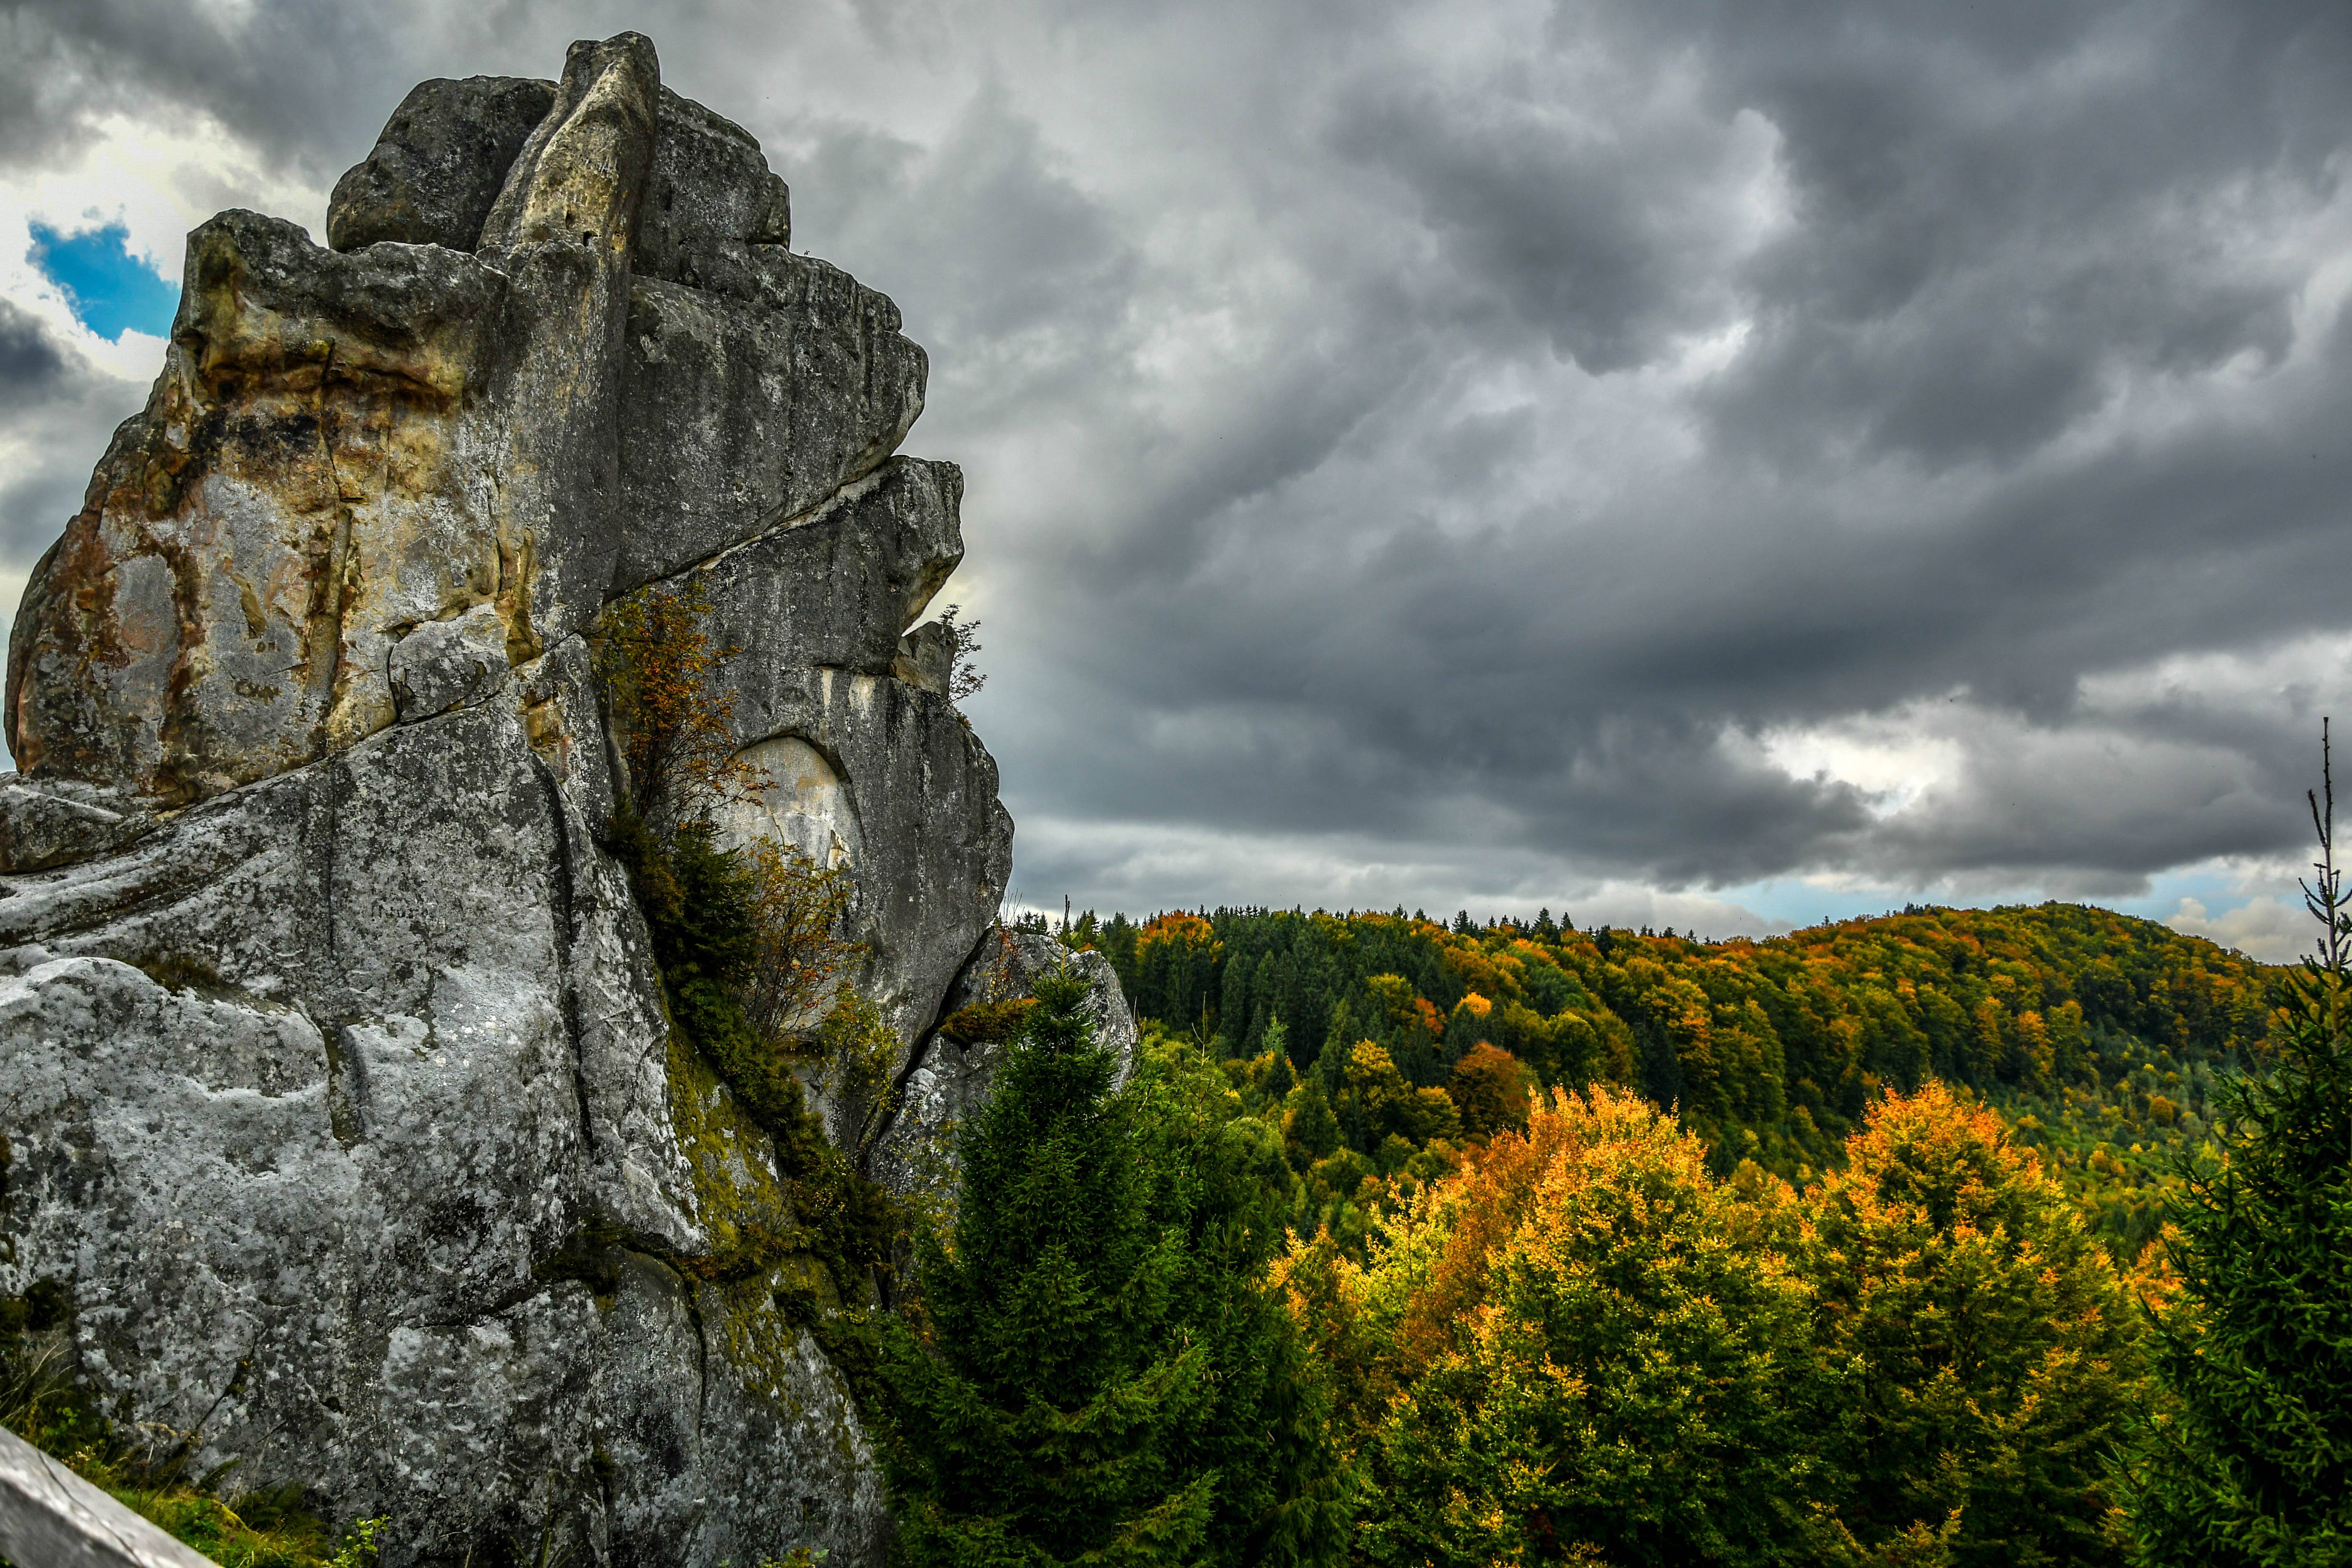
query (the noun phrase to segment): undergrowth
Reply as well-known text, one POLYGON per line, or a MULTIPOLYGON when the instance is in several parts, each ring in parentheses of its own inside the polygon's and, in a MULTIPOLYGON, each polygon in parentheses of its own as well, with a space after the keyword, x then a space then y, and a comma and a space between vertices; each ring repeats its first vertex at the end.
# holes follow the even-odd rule
POLYGON ((381 1520, 362 1520, 340 1537, 307 1505, 302 1484, 249 1490, 228 1500, 216 1489, 228 1473, 225 1468, 191 1480, 184 1472, 198 1445, 198 1435, 150 1426, 125 1429, 101 1416, 74 1384, 69 1349, 69 1302, 56 1281, 41 1281, 21 1297, 0 1298, 0 1424, 176 1539, 226 1568, 357 1568, 373 1562, 381 1520))

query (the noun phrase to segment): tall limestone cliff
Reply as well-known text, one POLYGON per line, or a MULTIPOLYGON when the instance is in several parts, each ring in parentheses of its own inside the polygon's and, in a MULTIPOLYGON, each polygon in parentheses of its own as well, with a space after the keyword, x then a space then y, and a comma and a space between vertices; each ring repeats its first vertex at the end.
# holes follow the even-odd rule
MULTIPOLYGON (((479 78, 418 86, 335 192, 323 249, 293 224, 233 210, 194 231, 164 366, 144 411, 118 430, 78 514, 33 574, 9 647, 5 730, 21 771, 0 783, 0 1294, 66 1286, 80 1374, 112 1415, 192 1436, 194 1472, 229 1464, 232 1487, 303 1482, 336 1518, 385 1515, 388 1564, 485 1563, 550 1526, 576 1563, 751 1565, 800 1544, 876 1563, 888 1529, 866 1437, 809 1312, 857 1289, 793 1243, 806 1222, 771 1138, 668 1024, 646 927, 607 842, 621 764, 587 641, 616 598, 699 573, 741 752, 771 782, 731 826, 789 841, 852 873, 859 986, 882 1005, 930 1126, 968 1098, 925 1053, 950 988, 989 943, 1012 847, 993 762, 949 702, 941 628, 914 626, 961 557, 957 468, 894 455, 921 406, 927 363, 888 300, 790 247, 789 195, 747 132, 662 87, 652 44, 631 34, 572 47, 559 83, 479 78)), ((887 1157, 916 1162, 909 1121, 887 1157)))

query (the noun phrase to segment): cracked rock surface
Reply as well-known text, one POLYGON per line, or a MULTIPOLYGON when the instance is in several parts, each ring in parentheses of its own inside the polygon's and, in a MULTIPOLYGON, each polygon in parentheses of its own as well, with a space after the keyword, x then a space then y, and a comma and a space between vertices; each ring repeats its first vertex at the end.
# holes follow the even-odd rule
POLYGON ((894 454, 920 410, 926 363, 888 300, 789 245, 789 195, 747 132, 662 87, 653 44, 627 34, 573 46, 557 82, 479 78, 420 85, 334 192, 326 248, 280 219, 225 212, 191 235, 184 297, 148 408, 116 432, 79 511, 32 575, 10 642, 5 726, 21 771, 0 783, 0 1293, 67 1286, 80 1373, 110 1415, 194 1435, 195 1473, 231 1464, 236 1488, 303 1482, 333 1518, 384 1515, 390 1568, 532 1556, 544 1529, 576 1563, 750 1565, 807 1545, 843 1563, 879 1563, 888 1528, 873 1457, 845 1381, 809 1329, 807 1301, 838 1299, 815 1258, 745 1246, 798 1225, 769 1139, 667 1023, 645 926, 604 839, 616 802, 614 760, 586 638, 610 601, 689 572, 703 574, 741 747, 772 782, 726 829, 787 840, 852 873, 859 974, 904 1041, 898 1078, 921 1092, 883 1155, 902 1164, 986 1086, 978 1068, 928 1059, 950 988, 1016 984, 989 967, 1013 836, 990 755, 948 700, 949 638, 920 616, 961 558, 960 470, 894 454))

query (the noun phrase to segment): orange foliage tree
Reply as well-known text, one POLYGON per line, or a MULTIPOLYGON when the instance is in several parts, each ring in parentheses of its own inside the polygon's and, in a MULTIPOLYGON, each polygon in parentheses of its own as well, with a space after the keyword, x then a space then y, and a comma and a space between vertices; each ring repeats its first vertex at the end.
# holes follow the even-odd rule
POLYGON ((758 1047, 747 1047, 720 1006, 675 1008, 681 1019, 704 1022, 698 1042, 760 1106, 789 1102, 777 1054, 791 1058, 836 1005, 849 1005, 862 1025, 831 1029, 824 1049, 833 1077, 862 1084, 869 1078, 875 1030, 856 998, 842 995, 841 976, 861 948, 842 934, 855 889, 846 868, 819 866, 795 846, 761 836, 736 848, 724 847, 714 818, 723 806, 753 802, 772 781, 740 750, 734 720, 735 693, 720 682, 725 662, 739 650, 719 647, 707 628, 713 605, 699 573, 642 590, 608 606, 600 629, 595 660, 627 773, 627 804, 614 831, 667 965, 673 989, 690 981, 723 982, 758 1047))
POLYGON ((1851 1391, 1825 1436, 1849 1486, 1840 1512, 1861 1540, 1895 1539, 1920 1521, 1951 1521, 1949 1552, 1955 1563, 2120 1561, 2106 1458, 2123 1433, 2145 1376, 2140 1326, 2124 1280, 2059 1184, 1991 1112, 1933 1081, 1916 1094, 1882 1100, 1846 1146, 1845 1165, 1803 1199, 1809 1223, 1802 1268, 1816 1291, 1821 1356, 1848 1373, 1851 1391))
POLYGON ((1367 1562, 1478 1565, 1543 1561, 1884 1563, 2103 1563, 2119 1560, 2105 1461, 2143 1384, 2137 1334, 2123 1281, 2060 1187, 1983 1108, 1934 1082, 1873 1106, 1840 1173, 1802 1194, 1749 1163, 1718 1177, 1700 1140, 1637 1096, 1606 1087, 1548 1096, 1520 1131, 1502 1130, 1383 1226, 1360 1266, 1326 1237, 1298 1241, 1276 1271, 1295 1312, 1333 1371, 1349 1443, 1371 1480, 1359 1545, 1367 1562))
POLYGON ((701 818, 720 803, 753 798, 769 782, 760 769, 740 758, 734 731, 734 692, 718 683, 725 660, 740 650, 717 647, 705 626, 713 608, 701 573, 652 586, 614 603, 604 611, 596 650, 596 666, 620 740, 631 807, 641 819, 667 827, 701 818))
POLYGON ((1502 1130, 1526 1127, 1528 1118, 1528 1099, 1522 1065, 1509 1053, 1481 1040, 1454 1064, 1446 1090, 1460 1111, 1464 1131, 1475 1138, 1486 1137, 1502 1130))

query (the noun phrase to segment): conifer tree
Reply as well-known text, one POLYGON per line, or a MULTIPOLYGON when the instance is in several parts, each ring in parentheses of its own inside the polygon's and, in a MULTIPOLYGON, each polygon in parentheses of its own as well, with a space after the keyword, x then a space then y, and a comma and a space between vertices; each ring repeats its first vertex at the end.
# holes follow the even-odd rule
POLYGON ((1337 1564, 1345 1559, 1351 1497, 1332 1428, 1330 1380, 1267 1274, 1287 1239, 1286 1191, 1269 1184, 1267 1172, 1279 1169, 1280 1152, 1264 1124, 1239 1119, 1240 1103, 1221 1075, 1195 1052, 1153 1051, 1148 1040, 1129 1093, 1139 1096, 1139 1153, 1154 1184, 1154 1219, 1183 1240, 1169 1332, 1206 1349, 1213 1395, 1195 1422, 1171 1432, 1171 1450, 1183 1470, 1217 1476, 1206 1537, 1189 1563, 1209 1566, 1337 1564))
POLYGON ((1272 1239, 1255 1234, 1248 1207, 1264 1202, 1259 1185, 1223 1167, 1214 1145, 1152 1125, 1147 1097, 1116 1089, 1117 1063, 1094 1039, 1085 981, 1066 974, 1042 979, 1020 1035, 1009 1043, 990 1100, 958 1140, 963 1184, 953 1236, 920 1247, 923 1343, 905 1336, 885 1356, 884 1377, 891 1403, 891 1468, 901 1533, 896 1561, 925 1565, 1287 1563, 1334 1561, 1342 1535, 1318 1384, 1287 1319, 1257 1280, 1272 1239))
POLYGON ((2307 907, 2324 925, 2318 952, 2286 980, 2273 1033, 2279 1061, 2268 1078, 2238 1080, 2215 1096, 2231 1125, 2220 1167, 2189 1168, 2172 1256, 2181 1281, 2179 1299, 2158 1319, 2157 1368, 2177 1404, 2157 1416, 2131 1510, 2144 1560, 2154 1564, 2305 1565, 2352 1563, 2352 990, 2345 972, 2352 914, 2332 847, 2332 784, 2323 729, 2324 797, 2309 796, 2320 844, 2316 882, 2304 884, 2307 907))

